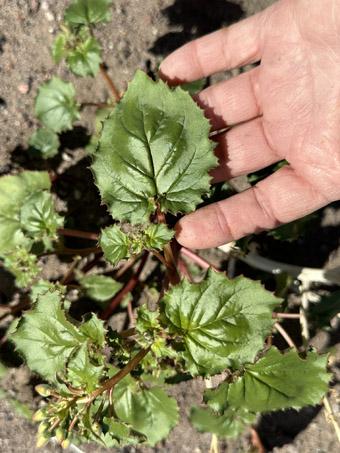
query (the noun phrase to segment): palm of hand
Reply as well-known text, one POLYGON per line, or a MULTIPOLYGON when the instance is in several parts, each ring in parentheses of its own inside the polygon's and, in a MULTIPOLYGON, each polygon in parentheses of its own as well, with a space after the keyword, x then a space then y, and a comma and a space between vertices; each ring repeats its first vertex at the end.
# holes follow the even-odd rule
POLYGON ((285 158, 290 164, 250 189, 227 200, 211 205, 185 217, 178 224, 178 240, 185 245, 202 248, 216 245, 293 220, 309 213, 340 197, 340 6, 337 0, 282 0, 263 12, 229 28, 200 39, 180 49, 168 58, 161 68, 162 73, 177 84, 182 80, 191 80, 222 70, 261 60, 260 65, 245 73, 202 91, 195 99, 205 109, 215 131, 232 124, 237 126, 217 136, 217 152, 220 162, 220 167, 212 172, 215 181, 225 180, 231 177, 255 171, 285 158), (172 64, 176 57, 177 63, 175 69, 172 64))

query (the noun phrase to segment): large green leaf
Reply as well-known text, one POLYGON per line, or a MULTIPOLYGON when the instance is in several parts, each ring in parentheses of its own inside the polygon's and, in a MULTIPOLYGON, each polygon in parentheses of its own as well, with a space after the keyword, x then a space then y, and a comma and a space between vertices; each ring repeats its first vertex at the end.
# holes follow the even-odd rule
POLYGON ((88 275, 90 276, 85 276, 78 279, 79 283, 82 285, 85 295, 94 300, 101 302, 106 301, 111 298, 122 288, 123 284, 114 280, 113 278, 102 275, 88 275))
POLYGON ((41 85, 35 100, 35 114, 40 121, 48 128, 55 132, 60 132, 72 129, 72 122, 77 120, 80 118, 79 111, 79 104, 76 103, 75 98, 75 91, 72 82, 63 82, 59 77, 52 77, 50 81, 41 85))
POLYGON ((47 172, 26 171, 18 175, 10 175, 0 178, 0 256, 6 252, 12 250, 18 245, 24 245, 29 246, 30 241, 26 239, 23 233, 20 221, 20 209, 26 197, 36 191, 50 189, 50 180, 47 172))
POLYGON ((50 158, 54 156, 58 153, 58 149, 60 145, 60 142, 57 134, 51 130, 40 128, 32 134, 30 138, 28 143, 31 150, 33 150, 39 154, 44 158, 50 158))
POLYGON ((96 39, 92 37, 87 37, 84 41, 80 42, 77 46, 69 51, 67 56, 66 61, 71 71, 78 76, 85 77, 89 75, 93 77, 97 75, 99 70, 99 66, 101 62, 101 48, 96 39))
POLYGON ((32 310, 26 313, 21 320, 17 330, 12 336, 14 343, 25 359, 31 371, 36 372, 45 379, 57 384, 55 375, 57 371, 64 370, 65 363, 68 358, 86 339, 66 318, 64 311, 60 308, 61 304, 61 298, 60 293, 55 291, 44 294, 39 296, 32 310))
POLYGON ((155 83, 143 72, 138 70, 124 97, 105 121, 98 149, 94 156, 93 171, 104 203, 108 205, 109 210, 113 217, 122 221, 126 220, 133 224, 140 224, 149 220, 149 215, 155 211, 157 203, 163 212, 192 212, 201 200, 201 195, 209 190, 210 177, 207 172, 218 163, 212 152, 214 145, 208 138, 210 127, 209 123, 188 93, 178 88, 172 90, 162 81, 155 83))
POLYGON ((23 229, 28 236, 34 238, 41 238, 45 237, 52 239, 56 237, 57 229, 62 227, 64 222, 63 218, 55 212, 54 205, 51 196, 51 194, 45 191, 37 191, 27 197, 22 204, 20 212, 20 219, 23 229))
POLYGON ((273 324, 272 311, 281 301, 272 294, 265 290, 260 283, 241 277, 230 280, 222 273, 217 273, 210 269, 207 275, 207 279, 200 284, 190 284, 186 279, 179 285, 170 289, 166 294, 161 302, 161 322, 172 337, 176 339, 183 350, 178 353, 185 363, 185 370, 195 375, 209 375, 218 373, 227 368, 237 369, 247 362, 252 362, 258 353, 264 346, 264 340, 269 334, 273 324))
POLYGON ((178 421, 178 407, 174 398, 169 397, 163 389, 156 387, 149 390, 139 391, 136 384, 130 376, 119 382, 115 387, 114 392, 115 409, 118 416, 123 420, 133 425, 134 429, 146 435, 148 439, 149 444, 154 445, 159 441, 165 438, 178 421))
POLYGON ((66 11, 64 17, 64 23, 71 27, 76 27, 85 24, 89 24, 96 25, 101 22, 110 20, 110 12, 109 7, 113 0, 75 0, 69 7, 66 11))
POLYGON ((70 359, 67 365, 67 380, 73 387, 77 388, 81 388, 87 392, 91 392, 93 390, 98 387, 99 381, 103 373, 103 365, 98 366, 93 364, 90 359, 90 356, 88 348, 88 343, 84 342, 80 347, 74 354, 70 359))
POLYGON ((222 383, 217 390, 205 390, 204 400, 216 411, 221 413, 229 408, 236 410, 241 408, 253 412, 266 412, 288 408, 298 409, 304 406, 318 404, 327 391, 330 377, 326 370, 327 364, 327 355, 319 356, 315 350, 308 352, 305 360, 301 359, 295 349, 291 349, 288 353, 283 355, 275 348, 271 347, 257 363, 244 366, 244 376, 240 377, 232 384, 222 383))

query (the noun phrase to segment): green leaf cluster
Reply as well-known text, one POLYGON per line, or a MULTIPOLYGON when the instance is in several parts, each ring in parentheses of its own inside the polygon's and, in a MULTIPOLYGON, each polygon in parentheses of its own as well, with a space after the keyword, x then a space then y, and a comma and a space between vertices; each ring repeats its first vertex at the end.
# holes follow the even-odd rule
POLYGON ((104 258, 113 264, 117 264, 122 259, 128 258, 132 255, 139 254, 143 248, 150 249, 162 250, 165 245, 169 242, 174 235, 174 231, 170 231, 164 224, 159 224, 155 225, 151 225, 144 229, 138 229, 129 233, 124 233, 118 225, 114 225, 103 230, 102 230, 99 243, 104 253, 104 258))
POLYGON ((55 156, 58 152, 59 146, 60 148, 60 143, 58 135, 54 132, 48 129, 40 128, 32 134, 28 142, 30 149, 34 156, 36 154, 44 158, 51 158, 55 156))
POLYGON ((129 222, 134 225, 141 224, 148 221, 151 214, 155 213, 158 204, 161 211, 175 214, 179 212, 187 213, 192 211, 201 200, 202 194, 209 190, 210 178, 206 172, 218 164, 213 152, 214 144, 208 137, 210 126, 208 121, 189 95, 180 88, 171 89, 161 81, 155 83, 143 72, 138 70, 124 97, 105 121, 98 149, 94 155, 94 161, 92 168, 103 202, 107 204, 110 212, 115 219, 129 222))
POLYGON ((255 357, 264 348, 264 340, 269 334, 273 323, 272 310, 282 301, 264 289, 261 284, 242 277, 229 280, 224 274, 209 270, 206 279, 200 284, 191 284, 185 279, 180 286, 170 288, 161 302, 161 323, 180 348, 178 355, 183 362, 184 370, 194 375, 206 376, 218 373, 227 368, 236 370, 245 363, 254 361, 255 357))

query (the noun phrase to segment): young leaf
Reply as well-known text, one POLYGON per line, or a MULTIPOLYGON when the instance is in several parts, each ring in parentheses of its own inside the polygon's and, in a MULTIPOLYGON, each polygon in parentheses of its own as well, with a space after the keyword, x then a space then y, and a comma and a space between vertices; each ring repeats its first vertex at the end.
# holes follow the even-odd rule
POLYGON ((97 301, 106 301, 114 296, 122 288, 123 284, 114 280, 113 278, 102 275, 88 275, 90 276, 85 276, 78 279, 79 283, 82 285, 85 295, 90 298, 97 301))
POLYGON ((227 368, 237 369, 245 363, 253 361, 258 353, 264 346, 264 340, 269 334, 273 324, 272 311, 281 301, 272 294, 265 290, 260 283, 241 277, 230 280, 223 274, 217 273, 210 269, 207 275, 207 279, 200 284, 190 284, 186 279, 179 285, 170 289, 166 294, 161 302, 161 323, 172 337, 176 339, 183 349, 178 355, 185 361, 185 370, 194 375, 210 375, 218 373, 227 368))
POLYGON ((288 408, 298 409, 310 404, 318 404, 327 391, 330 377, 326 370, 328 355, 319 356, 315 350, 308 352, 305 360, 301 359, 295 349, 291 349, 288 353, 283 355, 275 348, 271 347, 255 364, 246 365, 244 369, 244 375, 231 384, 222 383, 216 391, 206 390, 204 394, 204 400, 211 406, 213 410, 221 413, 229 408, 236 410, 242 408, 251 412, 266 412, 288 408))
POLYGON ((158 224, 156 225, 151 225, 144 230, 145 237, 144 241, 145 245, 148 249, 153 249, 162 250, 165 245, 171 240, 175 233, 175 231, 171 231, 163 224, 158 224))
POLYGON ((76 27, 83 24, 88 25, 96 25, 101 22, 110 20, 110 12, 109 7, 113 0, 75 0, 69 7, 66 11, 64 16, 64 20, 65 24, 71 27, 76 27))
POLYGON ((56 372, 64 369, 65 363, 69 356, 87 339, 66 319, 64 311, 60 308, 61 304, 61 296, 57 291, 47 293, 38 297, 33 309, 25 314, 21 320, 17 330, 12 336, 14 343, 25 359, 30 370, 39 374, 45 379, 50 381, 57 385, 56 372))
POLYGON ((102 230, 99 241, 99 244, 103 251, 105 259, 113 264, 117 264, 121 259, 130 258, 130 253, 131 241, 129 235, 121 231, 118 225, 114 225, 103 230, 102 230))
POLYGON ((26 197, 32 193, 39 190, 50 190, 50 180, 47 172, 26 171, 18 175, 10 175, 0 178, 0 255, 12 250, 18 245, 24 245, 29 248, 31 241, 24 236, 19 218, 20 209, 26 197))
POLYGON ((114 392, 115 409, 119 418, 133 425, 134 429, 146 435, 149 444, 153 446, 159 441, 165 438, 178 421, 178 407, 174 398, 169 397, 163 389, 156 387, 149 390, 141 391, 137 392, 137 388, 131 377, 122 379, 115 387, 114 392))
POLYGON ((90 76, 95 77, 98 73, 101 60, 100 53, 101 55, 101 48, 96 39, 92 37, 88 37, 82 42, 81 42, 74 48, 69 51, 67 56, 66 61, 71 71, 75 74, 82 77, 90 76))
POLYGON ((208 138, 210 127, 209 123, 188 93, 179 88, 171 89, 162 81, 155 83, 143 72, 138 70, 124 97, 104 123, 103 129, 98 150, 95 154, 92 169, 104 203, 108 205, 109 210, 113 217, 122 221, 126 220, 133 224, 141 224, 148 221, 150 214, 156 211, 156 201, 163 212, 191 212, 200 201, 202 194, 208 191, 211 177, 206 173, 218 163, 212 152, 214 145, 208 138))
POLYGON ((90 343, 98 348, 102 348, 106 345, 106 341, 105 336, 106 332, 103 321, 99 319, 93 312, 84 316, 84 322, 80 325, 78 329, 83 335, 91 340, 90 343))
POLYGON ((242 432, 244 428, 244 424, 237 418, 235 412, 231 410, 222 415, 214 414, 210 409, 198 407, 192 407, 190 411, 190 421, 196 429, 200 432, 207 432, 216 434, 218 436, 225 436, 233 438, 238 437, 242 432))
POLYGON ((77 120, 80 118, 79 111, 79 105, 75 101, 75 91, 72 83, 63 82, 59 77, 52 77, 50 81, 41 85, 35 100, 35 115, 46 127, 56 132, 60 132, 72 129, 72 122, 77 120))
POLYGON ((102 426, 105 433, 101 435, 101 438, 104 442, 107 448, 118 446, 123 447, 129 445, 134 445, 144 440, 142 435, 135 433, 131 432, 131 426, 129 426, 120 421, 118 421, 111 417, 104 417, 103 420, 102 426))
POLYGON ((153 334, 154 331, 159 332, 161 328, 158 320, 159 312, 157 311, 152 312, 148 309, 146 304, 145 304, 138 308, 137 312, 138 316, 137 315, 136 329, 142 336, 146 333, 153 334))
POLYGON ((36 255, 30 254, 25 247, 18 247, 9 253, 4 255, 4 267, 9 271, 15 276, 15 280, 16 286, 21 287, 25 287, 29 285, 33 279, 37 276, 41 269, 41 267, 37 266, 36 263, 37 259, 36 255))
POLYGON ((206 80, 204 77, 203 79, 199 79, 195 81, 191 82, 181 85, 181 88, 186 91, 188 91, 191 96, 192 96, 196 94, 203 89, 206 80))
POLYGON ((80 347, 72 356, 69 361, 67 365, 67 381, 75 388, 80 388, 88 393, 98 387, 98 383, 103 373, 104 366, 97 366, 92 363, 90 359, 87 341, 80 346, 80 347))
POLYGON ((55 39, 53 42, 51 49, 51 56, 54 63, 59 63, 67 54, 66 43, 67 45, 67 38, 64 33, 60 33, 55 39))
POLYGON ((51 196, 51 194, 45 191, 37 191, 26 198, 21 206, 20 219, 23 229, 27 235, 33 238, 42 238, 45 236, 50 239, 56 238, 57 229, 63 227, 64 219, 55 212, 54 205, 51 196))
POLYGON ((58 149, 60 145, 59 137, 56 133, 48 129, 40 128, 32 134, 30 138, 28 143, 31 149, 37 152, 44 158, 50 158, 54 156, 58 153, 58 149))

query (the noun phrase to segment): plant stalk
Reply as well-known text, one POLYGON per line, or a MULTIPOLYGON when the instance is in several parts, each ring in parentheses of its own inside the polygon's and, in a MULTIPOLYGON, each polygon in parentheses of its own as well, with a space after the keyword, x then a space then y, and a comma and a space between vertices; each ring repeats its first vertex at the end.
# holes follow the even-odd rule
POLYGON ((110 89, 113 94, 116 101, 118 104, 120 101, 120 96, 116 88, 111 79, 107 73, 103 65, 99 65, 101 66, 99 68, 101 73, 108 85, 110 89))

